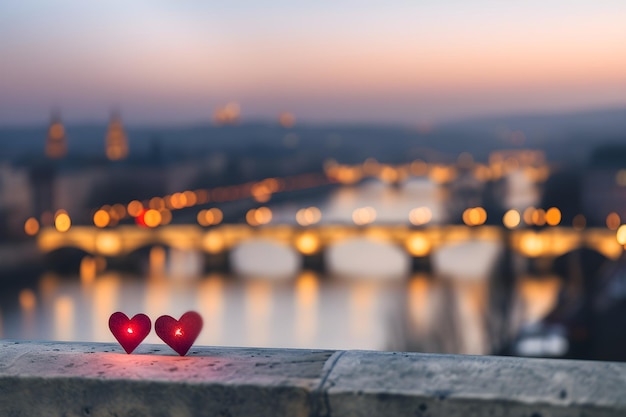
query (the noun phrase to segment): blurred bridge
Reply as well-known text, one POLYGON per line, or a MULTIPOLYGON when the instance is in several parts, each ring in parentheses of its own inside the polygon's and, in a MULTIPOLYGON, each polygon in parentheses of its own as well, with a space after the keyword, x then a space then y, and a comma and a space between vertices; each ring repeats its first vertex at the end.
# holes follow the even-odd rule
POLYGON ((201 252, 211 255, 227 253, 245 242, 262 240, 291 247, 305 257, 320 256, 328 247, 353 239, 364 239, 387 243, 401 248, 413 258, 426 258, 442 247, 477 241, 501 242, 513 251, 527 258, 554 258, 582 248, 592 249, 611 259, 616 259, 623 253, 623 246, 618 243, 614 231, 602 228, 589 228, 582 231, 564 227, 552 227, 539 230, 529 229, 509 230, 503 227, 485 225, 472 227, 455 225, 433 226, 417 228, 406 225, 370 225, 366 227, 357 227, 353 225, 321 225, 307 228, 291 225, 270 225, 254 227, 243 224, 229 224, 211 228, 204 228, 194 225, 170 225, 152 229, 133 226, 122 226, 106 230, 94 227, 78 226, 62 233, 52 228, 43 229, 38 236, 38 247, 44 254, 63 248, 77 248, 93 255, 112 257, 122 257, 145 247, 159 246, 201 252))

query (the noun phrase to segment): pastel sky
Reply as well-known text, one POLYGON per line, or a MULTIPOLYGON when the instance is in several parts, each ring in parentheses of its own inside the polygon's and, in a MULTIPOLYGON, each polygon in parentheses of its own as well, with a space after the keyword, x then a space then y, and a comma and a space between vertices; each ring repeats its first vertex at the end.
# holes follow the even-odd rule
POLYGON ((128 123, 185 123, 208 121, 215 107, 233 100, 241 105, 243 119, 275 119, 281 111, 290 111, 303 121, 349 121, 417 123, 513 112, 555 112, 626 105, 626 0, 517 0, 406 0, 264 1, 242 0, 215 1, 195 0, 0 0, 0 125, 46 122, 54 105, 62 110, 65 121, 105 121, 112 106, 120 107, 128 123))

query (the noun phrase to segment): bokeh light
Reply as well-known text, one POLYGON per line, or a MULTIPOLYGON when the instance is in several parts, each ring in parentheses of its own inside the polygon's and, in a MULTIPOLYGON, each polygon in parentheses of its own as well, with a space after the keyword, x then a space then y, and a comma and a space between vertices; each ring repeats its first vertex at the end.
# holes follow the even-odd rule
POLYGON ((93 219, 94 224, 96 227, 103 228, 109 225, 111 218, 108 211, 101 209, 94 214, 93 219))
POLYGON ((319 208, 312 206, 311 207, 299 209, 296 214, 296 221, 299 225, 304 226, 309 226, 318 223, 321 219, 322 216, 321 211, 319 208))
POLYGON ((40 227, 39 223, 37 219, 33 217, 30 217, 25 221, 24 226, 24 230, 27 235, 32 236, 36 235, 39 231, 40 227))
POLYGON ((432 210, 427 207, 419 207, 412 209, 409 213, 409 220, 412 225, 419 226, 424 225, 430 222, 432 218, 432 210))
POLYGON ((140 201, 136 200, 133 200, 128 204, 127 209, 128 214, 133 217, 137 217, 144 209, 143 205, 140 201))
POLYGON ((368 206, 366 207, 358 208, 353 211, 352 215, 352 219, 355 225, 359 226, 366 225, 372 223, 376 220, 377 215, 376 210, 372 207, 368 206))
POLYGON ((161 214, 158 210, 152 209, 147 209, 143 214, 143 221, 146 226, 152 228, 154 228, 160 225, 161 223, 162 218, 161 214))
POLYGON ((62 232, 67 232, 71 227, 71 221, 70 217, 68 213, 64 211, 58 211, 55 217, 55 227, 57 231, 62 232))
POLYGON ((558 226, 561 221, 561 216, 562 218, 561 212, 558 208, 554 207, 551 207, 546 211, 545 216, 545 220, 548 225, 553 226, 558 226))
POLYGON ((520 225, 521 219, 520 213, 517 210, 513 209, 509 209, 504 215, 502 220, 505 227, 509 228, 507 229, 512 229, 520 225))
POLYGON ((481 225, 485 223, 487 219, 487 214, 485 209, 481 207, 472 207, 474 208, 469 208, 464 211, 462 217, 464 223, 469 226, 476 226, 481 225))
POLYGON ((614 212, 612 212, 607 215, 606 222, 607 227, 611 230, 617 230, 619 227, 621 223, 621 219, 618 213, 614 212))

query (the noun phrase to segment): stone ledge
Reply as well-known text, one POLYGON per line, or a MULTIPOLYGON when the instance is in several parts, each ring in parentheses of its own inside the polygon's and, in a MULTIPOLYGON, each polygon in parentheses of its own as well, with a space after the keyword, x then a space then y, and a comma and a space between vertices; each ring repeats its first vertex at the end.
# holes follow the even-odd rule
POLYGON ((165 345, 141 345, 133 355, 126 355, 118 344, 0 341, 0 416, 26 416, 49 415, 68 416, 384 416, 524 416, 528 417, 595 416, 626 416, 626 364, 577 361, 353 351, 192 347, 188 356, 179 357, 165 345))

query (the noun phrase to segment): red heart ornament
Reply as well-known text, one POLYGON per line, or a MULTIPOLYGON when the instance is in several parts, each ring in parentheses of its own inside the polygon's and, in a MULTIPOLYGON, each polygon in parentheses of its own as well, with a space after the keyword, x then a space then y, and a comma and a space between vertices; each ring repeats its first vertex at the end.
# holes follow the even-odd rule
POLYGON ((179 320, 167 315, 162 316, 157 319, 155 323, 155 330, 158 336, 169 346, 181 356, 186 354, 198 336, 203 326, 203 322, 202 317, 196 312, 190 311, 183 314, 179 320))
POLYGON ((109 327, 113 335, 128 354, 130 354, 147 336, 151 329, 151 319, 146 315, 141 313, 136 315, 130 320, 123 312, 115 312, 110 316, 109 323, 109 327))

